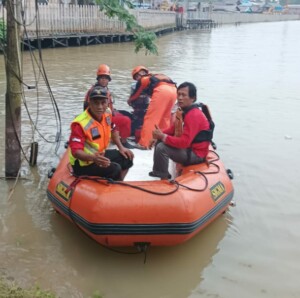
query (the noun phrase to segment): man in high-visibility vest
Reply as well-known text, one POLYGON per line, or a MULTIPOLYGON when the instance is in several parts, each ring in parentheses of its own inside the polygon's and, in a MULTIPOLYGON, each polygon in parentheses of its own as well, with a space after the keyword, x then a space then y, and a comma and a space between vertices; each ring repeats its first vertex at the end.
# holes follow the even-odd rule
POLYGON ((105 177, 117 180, 123 180, 129 169, 133 164, 134 155, 131 151, 123 146, 120 140, 119 134, 115 126, 112 122, 112 116, 108 109, 108 92, 107 88, 99 86, 94 86, 89 94, 89 104, 88 108, 74 119, 71 125, 71 133, 69 141, 70 150, 69 153, 69 160, 73 168, 74 174, 80 176, 84 175, 105 177), (107 150, 111 139, 115 143, 119 150, 113 149, 107 150))

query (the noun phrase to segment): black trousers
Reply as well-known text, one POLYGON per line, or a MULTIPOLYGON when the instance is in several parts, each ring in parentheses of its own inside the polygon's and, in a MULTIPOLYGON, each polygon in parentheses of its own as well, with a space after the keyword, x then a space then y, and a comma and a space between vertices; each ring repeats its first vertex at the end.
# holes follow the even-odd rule
POLYGON ((111 162, 110 166, 105 168, 97 166, 94 162, 93 164, 86 166, 80 166, 78 160, 76 160, 75 164, 73 167, 74 174, 78 176, 96 176, 110 178, 116 180, 120 180, 120 175, 122 170, 125 170, 130 168, 133 164, 132 160, 127 159, 121 155, 119 151, 114 149, 110 149, 112 150, 107 150, 105 153, 105 157, 106 157, 111 160, 111 162))

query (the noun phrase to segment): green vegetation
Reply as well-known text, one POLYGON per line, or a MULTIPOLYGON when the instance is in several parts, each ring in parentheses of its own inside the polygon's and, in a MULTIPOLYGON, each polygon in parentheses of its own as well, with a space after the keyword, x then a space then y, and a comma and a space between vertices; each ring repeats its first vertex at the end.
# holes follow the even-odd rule
MULTIPOLYGON (((59 298, 54 294, 49 291, 46 291, 42 290, 37 286, 31 288, 26 290, 19 287, 14 283, 6 280, 0 277, 0 298, 59 298)), ((90 298, 102 298, 102 297, 99 291, 95 291, 90 298)))
POLYGON ((6 39, 6 25, 3 18, 0 18, 0 52, 3 47, 4 47, 6 39))
POLYGON ((33 288, 26 290, 23 289, 19 287, 15 284, 4 280, 4 279, 0 278, 0 298, 56 298, 56 296, 52 293, 48 291, 44 291, 42 290, 37 286, 33 288))
MULTIPOLYGON (((119 0, 96 0, 96 2, 100 7, 100 9, 104 11, 106 15, 112 18, 115 17, 125 22, 127 31, 132 33, 134 37, 135 45, 135 52, 137 52, 144 48, 145 48, 146 55, 150 53, 153 54, 158 54, 157 47, 155 43, 156 37, 155 33, 153 32, 146 31, 142 26, 138 25, 136 18, 131 14, 130 14, 128 10, 121 5, 119 0)), ((128 7, 132 7, 131 1, 123 0, 124 5, 127 5, 128 7)))

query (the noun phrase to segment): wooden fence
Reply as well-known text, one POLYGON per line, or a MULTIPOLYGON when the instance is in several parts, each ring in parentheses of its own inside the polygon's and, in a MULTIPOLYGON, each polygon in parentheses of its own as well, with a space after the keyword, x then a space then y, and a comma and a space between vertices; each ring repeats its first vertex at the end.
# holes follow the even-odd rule
MULTIPOLYGON (((89 34, 93 33, 114 34, 125 33, 126 29, 125 23, 115 18, 110 18, 100 11, 99 7, 94 5, 75 5, 53 4, 39 4, 37 11, 34 6, 26 6, 24 9, 24 14, 26 26, 26 30, 29 37, 36 37, 36 27, 38 24, 39 35, 42 37, 49 37, 53 36, 89 34)), ((165 11, 143 10, 131 10, 130 12, 136 17, 138 24, 147 29, 156 30, 154 29, 172 28, 176 28, 176 13, 165 11)), ((6 17, 6 12, 2 5, 0 5, 0 19, 2 16, 6 17)))
MULTIPOLYGON (((39 4, 37 11, 34 5, 30 4, 24 7, 24 14, 27 34, 29 39, 35 39, 38 27, 38 35, 42 38, 54 38, 75 36, 102 35, 119 35, 126 34, 126 27, 124 22, 120 21, 116 18, 110 18, 100 11, 99 7, 94 5, 76 5, 54 4, 39 4)), ((161 11, 144 9, 142 10, 129 10, 136 17, 138 24, 147 29, 156 31, 178 27, 185 27, 187 20, 198 18, 200 17, 192 14, 194 13, 176 15, 176 13, 171 11, 161 11)), ((282 21, 299 19, 300 15, 278 15, 256 14, 234 13, 220 13, 207 11, 204 18, 212 21, 217 24, 225 24, 251 22, 282 21)), ((0 18, 6 18, 6 9, 0 4, 0 18)))

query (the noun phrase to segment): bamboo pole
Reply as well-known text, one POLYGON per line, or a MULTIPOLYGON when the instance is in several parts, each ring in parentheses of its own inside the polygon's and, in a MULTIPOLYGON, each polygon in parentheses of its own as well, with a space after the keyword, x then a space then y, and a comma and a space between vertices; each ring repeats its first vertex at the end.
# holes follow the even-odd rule
POLYGON ((5 145, 5 177, 17 177, 21 164, 21 90, 22 92, 20 79, 21 77, 20 60, 20 38, 19 34, 20 30, 19 26, 16 21, 18 14, 18 8, 20 4, 20 0, 7 0, 7 33, 6 62, 6 74, 7 86, 5 99, 6 101, 6 108, 5 145))

